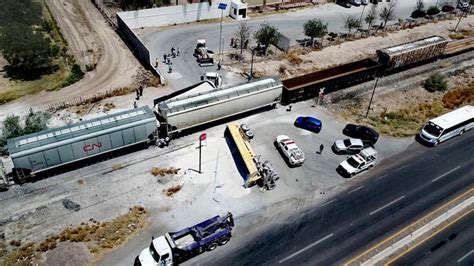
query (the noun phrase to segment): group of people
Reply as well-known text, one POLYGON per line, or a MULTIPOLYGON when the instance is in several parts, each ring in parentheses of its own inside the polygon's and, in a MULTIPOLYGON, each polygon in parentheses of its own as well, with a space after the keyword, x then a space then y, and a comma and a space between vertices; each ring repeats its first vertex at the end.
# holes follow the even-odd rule
MULTIPOLYGON (((173 46, 171 49, 171 53, 166 54, 163 54, 163 63, 168 65, 168 73, 172 73, 172 69, 173 63, 171 62, 171 58, 175 58, 180 55, 180 50, 179 46, 176 50, 173 46)), ((155 68, 158 68, 159 61, 158 58, 156 58, 155 63, 155 68)))
POLYGON ((143 94, 143 89, 144 89, 142 85, 140 85, 139 88, 136 89, 136 96, 135 100, 133 104, 134 108, 137 108, 138 106, 138 101, 143 94))

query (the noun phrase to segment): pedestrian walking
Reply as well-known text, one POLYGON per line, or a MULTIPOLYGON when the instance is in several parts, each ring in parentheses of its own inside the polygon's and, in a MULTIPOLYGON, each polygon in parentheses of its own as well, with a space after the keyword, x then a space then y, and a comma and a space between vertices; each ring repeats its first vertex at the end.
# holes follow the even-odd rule
POLYGON ((168 65, 171 64, 170 55, 168 55, 167 58, 167 63, 168 65))
POLYGON ((143 89, 144 89, 142 85, 139 87, 139 95, 142 96, 143 94, 143 89))
POLYGON ((167 55, 165 54, 163 54, 163 63, 165 63, 166 65, 167 59, 167 55))
POLYGON ((172 63, 170 63, 169 66, 169 71, 167 72, 172 73, 172 63))
POLYGON ((133 107, 135 108, 139 107, 138 106, 137 102, 135 101, 134 100, 133 107))
POLYGON ((158 58, 156 58, 155 63, 155 69, 159 68, 158 67, 158 64, 159 62, 158 58))
POLYGON ((217 70, 220 70, 221 68, 221 63, 222 62, 218 61, 217 70))
POLYGON ((180 54, 180 48, 178 46, 177 51, 177 56, 181 55, 180 54))
POLYGON ((174 59, 176 55, 175 54, 175 49, 173 46, 171 49, 171 53, 173 57, 174 59))
POLYGON ((324 150, 324 146, 322 143, 319 148, 319 154, 322 154, 323 148, 324 150))

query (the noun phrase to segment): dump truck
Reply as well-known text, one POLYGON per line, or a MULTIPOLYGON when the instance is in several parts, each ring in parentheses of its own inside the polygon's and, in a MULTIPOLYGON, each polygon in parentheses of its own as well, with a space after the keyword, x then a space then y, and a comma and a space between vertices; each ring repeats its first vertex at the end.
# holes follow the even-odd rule
POLYGON ((149 247, 144 249, 136 258, 134 264, 135 266, 142 265, 175 265, 181 263, 206 251, 212 251, 218 247, 227 244, 231 237, 232 227, 234 227, 234 222, 232 213, 228 212, 225 216, 215 216, 195 225, 176 232, 170 232, 157 238, 153 238, 149 247))
POLYGON ((206 45, 206 41, 203 39, 198 39, 197 42, 194 52, 194 56, 196 57, 198 62, 201 67, 204 66, 210 66, 214 65, 214 58, 213 60, 214 53, 210 50, 208 49, 206 45))

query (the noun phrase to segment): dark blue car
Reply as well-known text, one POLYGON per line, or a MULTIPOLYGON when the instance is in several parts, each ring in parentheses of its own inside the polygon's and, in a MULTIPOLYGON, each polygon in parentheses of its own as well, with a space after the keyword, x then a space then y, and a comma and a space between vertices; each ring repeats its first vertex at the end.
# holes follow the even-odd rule
POLYGON ((297 127, 308 130, 313 132, 318 133, 321 131, 322 127, 322 123, 320 120, 313 117, 298 117, 295 122, 294 125, 297 127))

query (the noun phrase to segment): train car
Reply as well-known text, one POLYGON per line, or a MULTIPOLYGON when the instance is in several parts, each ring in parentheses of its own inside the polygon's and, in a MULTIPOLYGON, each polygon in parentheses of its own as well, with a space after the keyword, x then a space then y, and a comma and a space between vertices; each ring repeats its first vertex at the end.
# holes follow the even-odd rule
POLYGON ((383 64, 385 71, 389 72, 399 68, 410 66, 419 63, 427 61, 431 59, 435 59, 443 55, 445 48, 449 42, 446 39, 440 36, 433 36, 415 41, 378 50, 376 52, 379 58, 379 62, 383 64))
POLYGON ((365 82, 374 78, 380 70, 381 66, 378 62, 371 59, 364 59, 362 60, 356 61, 330 68, 291 78, 282 81, 284 86, 282 98, 282 104, 286 104, 318 97, 319 94, 322 88, 325 94, 365 82))
POLYGON ((283 85, 277 78, 262 78, 250 82, 246 82, 209 91, 182 96, 178 96, 164 101, 158 102, 155 106, 155 111, 160 122, 160 136, 172 137, 176 133, 201 125, 238 114, 253 110, 267 106, 274 106, 280 101, 283 85))
POLYGON ((50 129, 36 133, 18 137, 7 140, 7 147, 14 166, 13 172, 17 177, 20 183, 24 182, 38 173, 61 166, 141 143, 154 141, 156 134, 157 124, 155 116, 153 112, 149 107, 145 107, 137 108, 100 117, 74 124, 57 128, 50 129))

